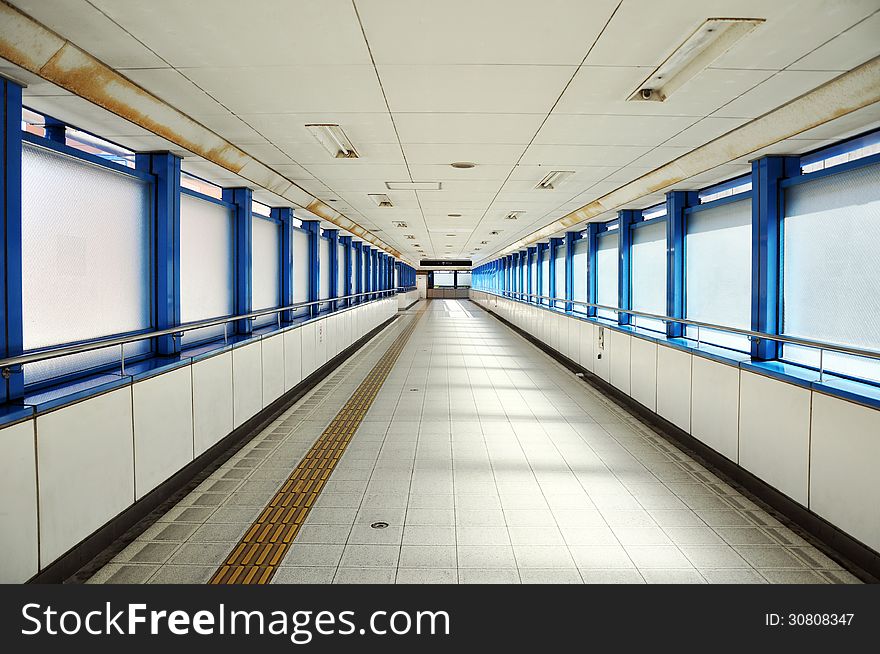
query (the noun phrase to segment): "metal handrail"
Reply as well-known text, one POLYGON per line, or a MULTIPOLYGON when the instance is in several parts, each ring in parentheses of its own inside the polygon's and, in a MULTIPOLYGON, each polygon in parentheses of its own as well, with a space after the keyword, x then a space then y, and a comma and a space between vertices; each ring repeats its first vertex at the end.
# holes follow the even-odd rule
MULTIPOLYGON (((0 371, 5 379, 12 374, 11 367, 116 346, 121 347, 121 364, 123 372, 125 363, 124 346, 130 343, 165 336, 179 337, 188 331, 221 325, 225 327, 230 323, 240 320, 255 319, 266 315, 277 314, 280 327, 282 313, 312 306, 331 303, 366 296, 384 296, 396 294, 396 289, 385 289, 305 302, 301 302, 281 307, 260 310, 234 316, 191 322, 165 329, 93 340, 85 343, 59 346, 0 359, 0 371)), ((224 334, 224 340, 228 342, 228 328, 224 334)), ((339 308, 334 311, 344 310, 339 308)))
MULTIPOLYGON (((551 302, 576 305, 585 307, 612 311, 618 314, 630 315, 672 323, 686 325, 709 330, 732 333, 749 337, 752 340, 766 340, 814 348, 819 350, 820 356, 819 372, 821 381, 824 374, 824 351, 834 352, 872 359, 880 360, 880 351, 871 350, 795 337, 771 334, 699 321, 683 318, 678 318, 629 309, 625 310, 620 308, 577 300, 511 291, 498 292, 490 290, 473 289, 492 295, 501 297, 524 298, 534 298, 551 302)), ((700 343, 698 334, 697 342, 700 343)))

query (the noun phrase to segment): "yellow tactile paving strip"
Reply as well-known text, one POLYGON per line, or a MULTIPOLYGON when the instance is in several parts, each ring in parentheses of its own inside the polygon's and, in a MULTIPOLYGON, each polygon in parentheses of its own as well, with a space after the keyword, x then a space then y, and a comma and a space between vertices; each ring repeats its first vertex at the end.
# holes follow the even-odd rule
POLYGON ((209 584, 264 584, 269 582, 286 554, 329 477, 373 402, 423 313, 419 311, 383 355, 283 484, 210 580, 209 584))

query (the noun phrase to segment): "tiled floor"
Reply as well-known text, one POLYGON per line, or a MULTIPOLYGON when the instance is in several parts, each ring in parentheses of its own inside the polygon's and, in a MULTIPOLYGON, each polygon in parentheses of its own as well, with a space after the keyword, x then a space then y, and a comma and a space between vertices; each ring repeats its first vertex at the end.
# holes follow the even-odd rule
MULTIPOLYGON (((273 580, 277 583, 854 583, 858 580, 789 529, 501 323, 468 301, 432 301, 273 580), (389 523, 386 529, 370 528, 378 521, 389 523)), ((90 582, 203 583, 208 579, 313 442, 403 327, 399 320, 249 444, 94 576, 90 582)))

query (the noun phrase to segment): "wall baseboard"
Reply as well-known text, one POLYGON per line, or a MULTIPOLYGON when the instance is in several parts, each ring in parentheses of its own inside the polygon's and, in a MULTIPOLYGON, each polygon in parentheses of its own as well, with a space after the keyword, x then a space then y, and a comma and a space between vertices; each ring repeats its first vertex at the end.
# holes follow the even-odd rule
POLYGON ((743 492, 770 513, 799 528, 813 545, 866 583, 880 583, 880 554, 738 465, 649 409, 601 378, 499 315, 470 300, 481 309, 508 327, 573 372, 581 375, 583 380, 647 423, 660 435, 677 446, 724 481, 743 492))
POLYGON ((82 583, 89 578, 204 480, 283 413, 398 317, 394 315, 369 332, 330 360, 289 391, 273 402, 147 494, 94 532, 25 583, 82 583))

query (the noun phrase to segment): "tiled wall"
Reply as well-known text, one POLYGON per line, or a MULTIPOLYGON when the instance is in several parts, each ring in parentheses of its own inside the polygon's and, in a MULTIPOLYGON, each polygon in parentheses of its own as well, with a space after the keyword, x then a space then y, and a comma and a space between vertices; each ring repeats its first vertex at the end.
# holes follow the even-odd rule
POLYGON ((0 551, 0 582, 24 582, 185 466, 379 324, 394 316, 399 308, 396 296, 345 310, 251 340, 109 392, 41 414, 0 430, 0 551))
POLYGON ((753 474, 874 550, 880 550, 880 485, 877 481, 880 467, 880 411, 808 388, 740 368, 735 360, 730 363, 611 328, 600 329, 598 323, 472 290, 471 299, 531 334, 753 474))

